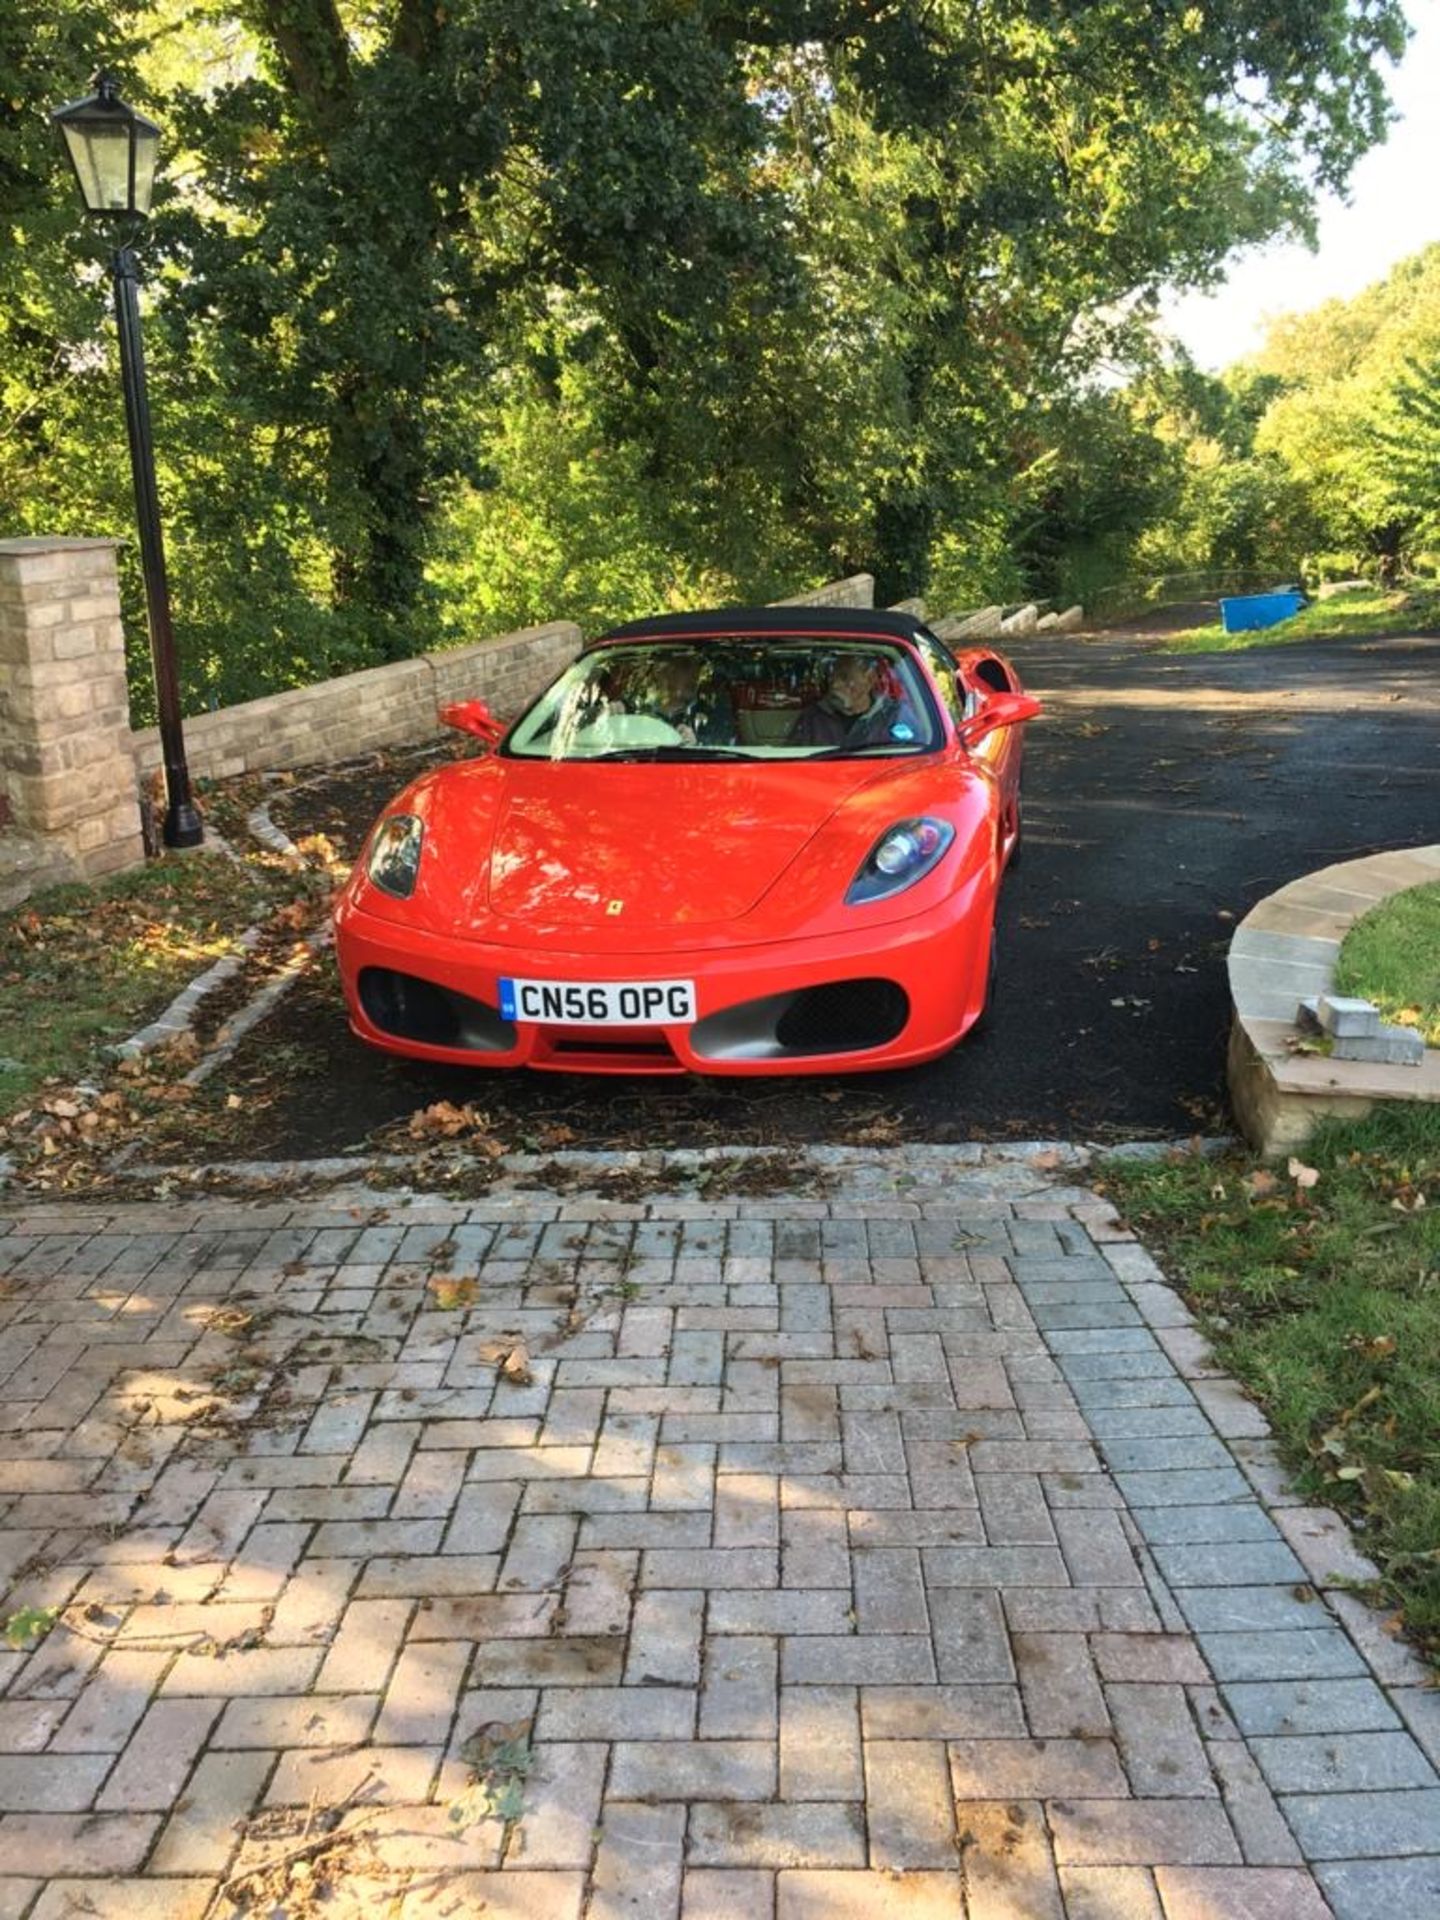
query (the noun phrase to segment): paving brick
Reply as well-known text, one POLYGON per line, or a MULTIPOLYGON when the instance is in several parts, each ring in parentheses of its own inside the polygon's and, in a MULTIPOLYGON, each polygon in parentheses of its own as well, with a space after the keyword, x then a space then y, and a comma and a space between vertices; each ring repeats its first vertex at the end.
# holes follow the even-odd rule
POLYGON ((410 1645, 400 1654, 371 1737, 378 1746, 443 1745, 453 1720, 456 1701, 470 1658, 470 1649, 459 1641, 410 1645))
POLYGON ((776 1746, 771 1740, 705 1738, 695 1741, 620 1742, 614 1747, 607 1792, 614 1798, 652 1801, 697 1799, 759 1801, 773 1800, 776 1789, 776 1746))
POLYGON ((931 1642, 923 1636, 856 1636, 847 1638, 827 1636, 788 1637, 781 1642, 781 1677, 783 1685, 828 1684, 906 1684, 931 1681, 936 1677, 931 1642))
POLYGON ((1335 1628, 1319 1627, 1309 1630, 1208 1632, 1200 1636, 1205 1657, 1216 1678, 1223 1683, 1262 1680, 1345 1678, 1363 1673, 1364 1664, 1347 1636, 1335 1628))
MULTIPOLYGON (((98 1882, 92 1879, 57 1879, 50 1882, 30 1912, 31 1920, 72 1920, 72 1916, 83 1913, 90 1920, 202 1920, 212 1909, 217 1883, 212 1879, 165 1877, 98 1882)), ((9 1908, 0 1893, 0 1915, 19 1912, 19 1908, 9 1908)))
POLYGON ((1341 1734, 1360 1731, 1393 1729, 1401 1723, 1376 1682, 1367 1678, 1264 1680, 1231 1683, 1224 1688, 1225 1703, 1245 1735, 1341 1734))
POLYGON ((1298 1868, 1161 1867, 1157 1868, 1155 1876, 1167 1920, 1331 1920, 1329 1908, 1308 1871, 1298 1868))
POLYGON ((1207 1684, 1210 1676, 1198 1646, 1188 1635, 1097 1633, 1090 1638, 1090 1651, 1103 1681, 1207 1684))
POLYGON ((624 1677, 629 1686, 664 1683, 682 1686, 697 1686, 700 1678, 701 1642, 705 1612, 705 1596, 701 1592, 678 1590, 656 1590, 636 1597, 624 1677))
POLYGON ((758 1636, 712 1636, 706 1641, 699 1718, 700 1734, 707 1739, 774 1740, 778 1732, 777 1653, 774 1639, 758 1636))
POLYGON ((228 1702, 210 1739, 211 1748, 253 1748, 273 1751, 304 1746, 351 1746, 367 1739, 380 1703, 378 1694, 349 1696, 324 1696, 304 1695, 288 1698, 238 1699, 228 1702))
POLYGON ((602 1743, 549 1743, 533 1748, 534 1764, 524 1783, 523 1813, 512 1833, 506 1861, 528 1871, 540 1868, 588 1868, 595 1845, 595 1831, 599 1823, 607 1750, 602 1743))
POLYGON ((52 1753, 120 1752, 148 1707, 151 1695, 168 1664, 169 1654, 116 1649, 106 1654, 51 1741, 52 1753))
POLYGON ((921 1738, 950 1740, 995 1739, 1022 1735, 1024 1726, 1019 1689, 1013 1685, 943 1685, 933 1686, 864 1686, 860 1693, 863 1727, 867 1739, 921 1738))
POLYGON ((1281 1808, 1306 1856, 1311 1860, 1381 1858, 1435 1852, 1440 1831, 1440 1788, 1402 1791, 1280 1795, 1281 1808))
POLYGON ((24 1754, 0 1758, 0 1813, 63 1813, 79 1811, 91 1806, 112 1763, 109 1754, 73 1754, 57 1755, 24 1754))
POLYGON ((159 1874, 224 1872, 240 1843, 242 1824, 254 1807, 273 1764, 274 1755, 258 1752, 206 1753, 194 1770, 183 1801, 179 1804, 162 1831, 148 1866, 159 1874))
POLYGON ((1418 1916, 1440 1912, 1440 1853, 1429 1856, 1387 1861, 1354 1861, 1318 1864, 1314 1872, 1337 1920, 1397 1920, 1397 1916, 1418 1916))
POLYGON ((1107 1736, 1111 1730, 1107 1707, 1085 1642, 1079 1636, 1062 1634, 1016 1634, 1012 1642, 1030 1731, 1039 1736, 1107 1736))
POLYGON ((783 1688, 780 1697, 779 1788, 782 1799, 806 1801, 834 1800, 857 1801, 864 1797, 864 1777, 856 1692, 852 1688, 808 1686, 783 1688))
POLYGON ((1059 1876, 1067 1920, 1163 1920, 1153 1876, 1149 1869, 1137 1867, 1072 1867, 1061 1868, 1059 1876))
POLYGON ((683 1876, 681 1920, 775 1920, 775 1878, 769 1873, 751 1870, 692 1869, 683 1876))
POLYGON ((549 1688, 543 1695, 534 1737, 542 1741, 690 1739, 694 1733, 696 1697, 689 1689, 639 1686, 616 1688, 549 1688))
POLYGON ((690 1812, 690 1858, 697 1866, 740 1866, 781 1868, 799 1866, 864 1867, 866 1852, 864 1817, 860 1806, 831 1802, 792 1802, 767 1804, 696 1802, 690 1812))
MULTIPOLYGON (((1013 1681, 1015 1669, 999 1596, 993 1592, 967 1589, 933 1589, 928 1597, 937 1678, 944 1683, 985 1683, 1013 1681)), ((875 1685, 884 1683, 890 1676, 877 1674, 869 1677, 875 1685)))
POLYGON ((1017 1800, 1006 1803, 988 1801, 956 1803, 955 1815, 965 1884, 968 1920, 1010 1920, 1010 1916, 1023 1914, 1027 1920, 1063 1920, 1058 1882, 1041 1806, 1036 1803, 1017 1800))
POLYGON ((1095 1799, 1051 1802, 1048 1810, 1057 1863, 1073 1865, 1240 1864, 1240 1851, 1223 1809, 1214 1801, 1174 1799, 1126 1800, 1095 1799))
POLYGON ((347 1606, 314 1683, 321 1692, 353 1693, 385 1686, 414 1609, 406 1599, 356 1599, 347 1606))
POLYGON ((552 1633, 559 1602, 555 1594, 516 1594, 445 1598, 416 1610, 409 1628, 412 1640, 454 1639, 476 1641, 491 1639, 526 1639, 552 1633))
POLYGON ((911 1548, 876 1549, 859 1548, 852 1553, 854 1581, 856 1628, 862 1634, 925 1634, 931 1629, 918 1550, 911 1548))
POLYGON ((1263 1866, 1282 1866, 1301 1863, 1301 1852, 1256 1764, 1242 1741, 1230 1738, 1217 1738, 1207 1741, 1207 1753, 1222 1796, 1224 1806, 1247 1863, 1263 1866))
POLYGON ((887 1872, 839 1871, 792 1869, 777 1874, 775 1920, 963 1920, 964 1908, 959 1872, 909 1872, 900 1877, 887 1872))
POLYGON ((1271 1788, 1278 1793, 1314 1793, 1336 1791, 1368 1792, 1440 1786, 1428 1760, 1409 1735, 1393 1731, 1253 1739, 1250 1743, 1252 1753, 1271 1788))
POLYGON ((1196 1544, 1154 1544, 1154 1559, 1166 1580, 1175 1587, 1244 1587, 1275 1583, 1298 1583, 1306 1580, 1306 1571, 1285 1542, 1263 1540, 1196 1544))
POLYGON ((65 1874, 108 1875, 136 1872, 148 1851, 159 1822, 156 1816, 127 1812, 95 1814, 12 1814, 0 1818, 0 1876, 37 1876, 48 1880, 65 1874))
MULTIPOLYGON (((605 1805, 601 1838, 595 1861, 592 1892, 587 1910, 588 1920, 671 1920, 679 1911, 686 1811, 681 1807, 640 1805, 616 1801, 605 1805)), ((517 1920, 523 1912, 528 1920, 528 1909, 517 1909, 517 1920)))
POLYGON ((1111 1683, 1104 1690, 1132 1793, 1142 1796, 1208 1796, 1217 1791, 1182 1685, 1111 1683))
POLYGON ((1129 1789, 1113 1744, 1100 1739, 966 1739, 950 1741, 949 1754, 954 1793, 957 1800, 1124 1796, 1129 1789))
POLYGON ((952 1865, 955 1851, 954 1812, 945 1747, 941 1742, 910 1739, 898 1741, 868 1740, 864 1743, 865 1794, 871 1868, 896 1871, 952 1865))
POLYGON ((436 1770, 437 1754, 432 1750, 409 1747, 384 1747, 367 1743, 356 1751, 309 1748, 281 1753, 265 1795, 266 1805, 276 1806, 344 1803, 354 1798, 368 1805, 407 1804, 426 1800, 436 1770))
MULTIPOLYGON (((444 1899, 458 1913, 484 1913, 496 1920, 579 1920, 585 1897, 585 1879, 580 1872, 549 1871, 459 1872, 445 1876, 444 1899)), ((436 1888, 427 1879, 405 1895, 400 1910, 401 1920, 432 1920, 436 1907, 436 1888)), ((596 1919, 615 1920, 625 1908, 611 1904, 593 1906, 588 1910, 596 1919)), ((663 1920, 668 1909, 659 1904, 653 1908, 658 1920, 663 1920)), ((378 1888, 372 1910, 385 1893, 378 1888)))
POLYGON ((191 1767, 222 1709, 218 1699, 158 1699, 147 1711, 96 1802, 104 1810, 131 1811, 169 1808, 180 1794, 191 1767))

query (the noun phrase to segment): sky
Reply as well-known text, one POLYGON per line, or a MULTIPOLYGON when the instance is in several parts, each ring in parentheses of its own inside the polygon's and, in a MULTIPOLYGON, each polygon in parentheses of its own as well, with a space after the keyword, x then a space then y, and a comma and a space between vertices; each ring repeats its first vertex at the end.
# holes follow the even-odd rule
POLYGON ((1225 284, 1217 293, 1171 296, 1162 308, 1165 324, 1178 335, 1201 366, 1215 371, 1259 347, 1267 319, 1280 313, 1307 310, 1332 297, 1348 297, 1382 276, 1398 261, 1440 237, 1440 63, 1440 0, 1411 0, 1407 10, 1414 32, 1401 65, 1391 74, 1389 91, 1400 118, 1391 128, 1388 141, 1362 158, 1352 175, 1347 204, 1328 194, 1319 202, 1318 249, 1313 253, 1302 245, 1276 245, 1238 255, 1225 284))

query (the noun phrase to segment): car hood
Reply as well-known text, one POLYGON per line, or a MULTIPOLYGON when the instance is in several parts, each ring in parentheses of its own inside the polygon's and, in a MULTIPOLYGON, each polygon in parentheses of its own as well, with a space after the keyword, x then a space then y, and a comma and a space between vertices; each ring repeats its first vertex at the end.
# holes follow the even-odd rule
POLYGON ((402 801, 426 823, 426 853, 413 906, 432 926, 507 940, 550 934, 627 945, 648 935, 698 934, 734 922, 750 912, 850 796, 883 774, 874 760, 674 764, 558 763, 495 757, 445 769, 422 780, 402 801))

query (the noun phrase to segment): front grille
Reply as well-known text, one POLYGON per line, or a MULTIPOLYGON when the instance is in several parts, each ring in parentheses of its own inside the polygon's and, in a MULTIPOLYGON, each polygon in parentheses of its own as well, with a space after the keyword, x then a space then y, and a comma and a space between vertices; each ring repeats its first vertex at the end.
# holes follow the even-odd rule
POLYGON ((391 969, 374 967, 361 970, 357 993, 366 1016, 382 1033, 427 1045, 486 1053, 509 1052, 519 1043, 516 1028, 488 1004, 435 983, 391 969))
POLYGON ((774 1037, 786 1052, 812 1054, 865 1050, 887 1044, 901 1033, 909 1016, 908 996, 897 983, 879 978, 834 982, 800 991, 777 1020, 774 1037))
POLYGON ((672 1049, 664 1039, 590 1040, 563 1038, 553 1041, 552 1052, 557 1055, 620 1056, 643 1055, 673 1057, 672 1049))

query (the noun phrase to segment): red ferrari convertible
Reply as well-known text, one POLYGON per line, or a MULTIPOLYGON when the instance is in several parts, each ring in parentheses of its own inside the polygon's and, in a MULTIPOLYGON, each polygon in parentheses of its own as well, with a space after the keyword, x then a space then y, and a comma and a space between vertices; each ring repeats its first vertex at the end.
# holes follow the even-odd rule
POLYGON ((451 1063, 609 1073, 779 1074, 887 1068, 929 1059, 951 1048, 982 1015, 991 986, 997 891, 1020 840, 1021 727, 1041 711, 1005 660, 985 648, 952 653, 918 619, 893 612, 768 607, 653 618, 621 628, 590 645, 506 732, 474 701, 443 716, 483 739, 487 752, 423 774, 390 804, 372 830, 335 912, 339 963, 353 1031, 388 1051, 451 1063))

